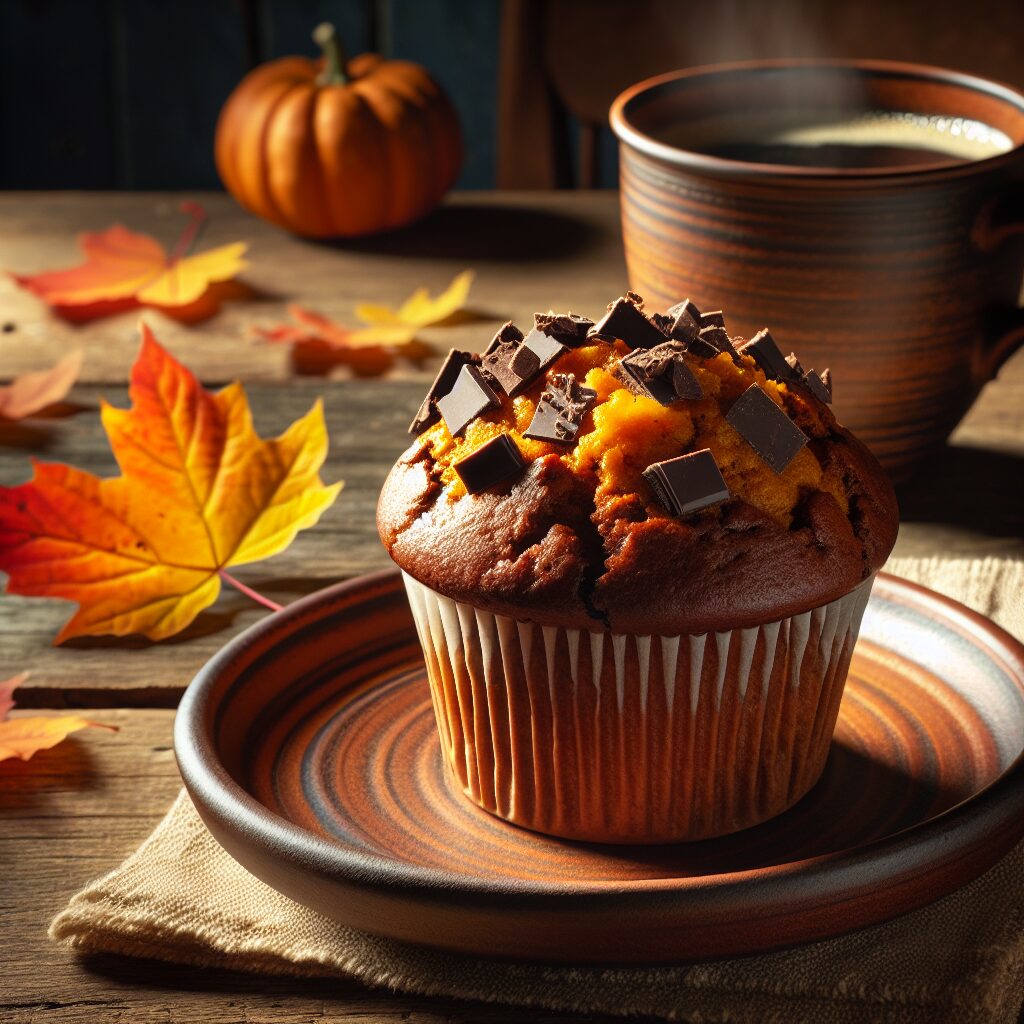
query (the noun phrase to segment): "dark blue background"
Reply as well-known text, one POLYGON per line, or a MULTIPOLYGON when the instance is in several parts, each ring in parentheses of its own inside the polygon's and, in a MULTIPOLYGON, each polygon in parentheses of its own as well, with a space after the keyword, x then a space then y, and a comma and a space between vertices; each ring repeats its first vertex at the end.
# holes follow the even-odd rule
POLYGON ((213 161, 214 128, 221 105, 247 70, 266 59, 289 54, 315 54, 309 32, 323 19, 336 23, 350 55, 369 50, 422 63, 441 82, 459 110, 466 141, 465 165, 458 185, 468 189, 494 186, 500 0, 103 0, 0 0, 0 188, 202 189, 220 187, 213 161))

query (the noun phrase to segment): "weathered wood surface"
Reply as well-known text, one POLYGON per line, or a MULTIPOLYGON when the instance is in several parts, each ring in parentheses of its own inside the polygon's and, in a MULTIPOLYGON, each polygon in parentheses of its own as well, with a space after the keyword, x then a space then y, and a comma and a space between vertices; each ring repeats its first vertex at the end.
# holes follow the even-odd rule
MULTIPOLYGON (((521 1021, 525 1016, 522 1010, 432 998, 418 998, 366 987, 354 981, 293 980, 209 971, 113 956, 78 957, 46 938, 47 923, 85 882, 109 870, 133 850, 161 818, 181 786, 171 747, 173 713, 167 710, 107 709, 94 712, 95 719, 121 727, 117 734, 88 729, 28 762, 0 761, 0 1020, 5 1024, 85 1024, 115 1022, 126 1024, 252 1024, 305 1024, 315 1022, 400 1022, 521 1021)), ((538 1012, 530 1020, 598 1020, 538 1012)))
MULTIPOLYGON (((184 635, 156 646, 140 639, 86 639, 54 649, 52 640, 71 607, 63 603, 0 595, 0 676, 28 667, 34 674, 20 692, 21 707, 90 707, 94 718, 123 725, 118 735, 89 730, 28 763, 0 762, 0 1022, 252 1021, 293 1024, 327 1020, 522 1020, 523 1011, 397 996, 343 983, 287 982, 108 958, 77 960, 45 939, 46 923, 72 893, 132 850, 164 813, 179 785, 171 751, 171 710, 190 677, 228 638, 266 613, 239 594, 228 590, 184 635)), ((388 564, 373 527, 376 495, 392 461, 407 443, 405 429, 431 370, 405 366, 390 379, 367 381, 292 378, 285 350, 249 342, 246 327, 279 318, 290 300, 344 319, 359 300, 397 302, 421 283, 437 289, 467 265, 478 271, 471 304, 491 317, 431 330, 428 336, 440 350, 454 344, 476 348, 507 315, 526 320, 535 308, 555 306, 597 311, 625 285, 615 195, 597 194, 460 196, 419 230, 345 249, 294 240, 249 218, 221 196, 205 199, 213 216, 205 245, 246 237, 254 243, 247 280, 273 297, 226 305, 220 316, 191 328, 146 311, 164 341, 208 382, 245 378, 258 429, 276 435, 323 394, 332 444, 324 479, 346 479, 345 491, 319 524, 273 560, 238 571, 240 577, 283 603, 342 578, 388 564)), ((902 490, 903 520, 896 554, 1024 554, 1024 353, 985 391, 941 457, 902 490)), ((59 416, 0 427, 0 484, 15 484, 30 477, 29 457, 66 461, 101 474, 116 472, 97 414, 100 397, 125 407, 125 379, 137 346, 136 313, 75 327, 55 319, 31 296, 0 277, 0 323, 15 323, 15 331, 0 332, 0 377, 49 364, 73 344, 87 348, 86 375, 59 416)), ((170 240, 179 229, 174 196, 0 196, 0 266, 26 272, 75 261, 71 233, 120 220, 170 240)), ((566 1019, 535 1013, 529 1019, 566 1019)))
MULTIPOLYGON (((250 242, 249 267, 238 279, 253 291, 246 300, 224 302, 219 315, 198 325, 185 325, 153 310, 125 312, 85 324, 71 324, 54 317, 40 300, 0 274, 0 322, 15 327, 0 332, 0 378, 50 364, 72 346, 86 349, 82 380, 105 382, 125 380, 138 345, 137 323, 141 314, 165 345, 205 380, 286 379, 292 374, 287 347, 254 341, 246 334, 252 325, 287 321, 286 305, 294 302, 355 326, 354 309, 359 302, 398 304, 420 285, 436 293, 464 268, 477 271, 469 305, 483 320, 429 329, 422 338, 445 352, 453 345, 477 347, 478 340, 507 318, 530 319, 534 310, 555 307, 599 311, 626 286, 615 192, 588 193, 466 193, 455 196, 420 224, 388 236, 336 245, 298 239, 249 215, 223 193, 198 195, 211 217, 199 245, 204 248, 241 240, 250 242)), ((177 208, 183 196, 168 194, 7 193, 0 195, 0 269, 22 274, 74 265, 80 258, 74 239, 77 232, 101 230, 116 221, 159 238, 170 249, 185 223, 177 208)))
MULTIPOLYGON (((266 435, 279 433, 322 393, 332 445, 323 478, 346 480, 340 498, 316 527, 299 535, 291 547, 272 560, 239 570, 236 575, 282 603, 347 577, 386 566, 389 561, 377 538, 374 522, 376 498, 389 467, 408 442, 405 428, 425 389, 422 381, 329 382, 303 379, 287 384, 250 383, 248 389, 258 428, 266 435)), ((110 704, 173 707, 192 675, 227 639, 266 613, 234 590, 225 590, 220 600, 180 636, 157 645, 141 639, 85 638, 54 648, 51 641, 72 608, 68 603, 0 595, 0 642, 4 663, 14 669, 31 668, 33 675, 22 690, 24 703, 35 706, 102 706, 110 704)), ((1024 360, 1016 360, 988 390, 942 458, 902 491, 904 518, 896 553, 904 556, 940 553, 1024 555, 1024 360)), ((127 405, 126 389, 118 386, 76 388, 73 398, 84 410, 72 416, 13 428, 21 442, 0 449, 0 484, 14 484, 29 477, 28 448, 38 458, 66 461, 102 475, 117 472, 96 412, 100 394, 117 405, 127 405)))

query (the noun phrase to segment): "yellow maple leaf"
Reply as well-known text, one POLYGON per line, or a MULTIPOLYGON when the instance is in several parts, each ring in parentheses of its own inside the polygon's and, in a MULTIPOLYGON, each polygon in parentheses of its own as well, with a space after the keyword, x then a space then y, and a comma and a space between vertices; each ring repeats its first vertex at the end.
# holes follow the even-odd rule
POLYGON ((140 633, 158 640, 180 631, 219 595, 223 569, 266 558, 286 548, 299 530, 312 526, 333 502, 343 484, 323 485, 318 474, 327 452, 327 433, 320 402, 276 439, 262 440, 255 432, 246 395, 240 383, 211 394, 158 344, 147 326, 142 325, 143 345, 131 375, 129 411, 103 404, 102 421, 123 475, 108 480, 63 464, 36 463, 32 482, 0 490, 0 569, 9 573, 8 591, 24 595, 57 597, 79 602, 79 609, 58 635, 58 642, 78 635, 140 633))
POLYGON ((385 345, 403 345, 412 341, 418 330, 443 321, 462 308, 468 297, 474 274, 470 269, 457 275, 443 292, 435 298, 431 298, 426 288, 419 288, 396 311, 385 305, 361 304, 356 307, 356 315, 364 322, 372 326, 351 331, 347 341, 348 346, 380 344, 385 345))

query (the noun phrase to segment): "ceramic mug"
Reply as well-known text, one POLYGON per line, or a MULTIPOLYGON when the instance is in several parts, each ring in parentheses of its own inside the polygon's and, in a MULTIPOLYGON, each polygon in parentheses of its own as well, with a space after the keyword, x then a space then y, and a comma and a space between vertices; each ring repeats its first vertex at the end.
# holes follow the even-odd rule
POLYGON ((1024 340, 1024 311, 1018 307, 1024 264, 1024 95, 1004 86, 953 71, 879 61, 760 61, 677 71, 641 82, 619 95, 611 109, 611 124, 620 141, 620 188, 625 251, 631 287, 657 309, 689 296, 703 309, 724 308, 730 333, 747 337, 767 325, 784 351, 795 350, 805 368, 832 369, 835 415, 867 442, 895 477, 906 477, 916 462, 942 445, 980 391, 1024 340), (794 115, 824 125, 907 121, 952 136, 996 140, 995 148, 955 159, 930 153, 903 153, 893 162, 853 166, 814 166, 758 161, 765 150, 709 144, 717 124, 720 142, 729 138, 730 125, 772 124, 794 115))

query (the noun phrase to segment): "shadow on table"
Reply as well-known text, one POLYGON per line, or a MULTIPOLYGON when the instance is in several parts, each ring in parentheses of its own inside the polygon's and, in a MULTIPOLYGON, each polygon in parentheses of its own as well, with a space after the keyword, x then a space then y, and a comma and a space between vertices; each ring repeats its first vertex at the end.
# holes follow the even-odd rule
POLYGON ((67 400, 63 400, 36 411, 30 416, 16 420, 11 420, 0 417, 0 448, 8 448, 38 452, 47 450, 58 436, 52 424, 56 421, 95 409, 94 405, 67 400))
POLYGON ((0 762, 0 820, 10 811, 20 812, 45 806, 51 793, 60 794, 70 790, 76 792, 94 789, 97 783, 97 772, 94 759, 88 748, 88 744, 71 735, 55 747, 37 751, 28 761, 17 758, 8 758, 0 762))
POLYGON ((570 215, 513 204, 501 205, 489 203, 485 205, 464 204, 440 207, 420 222, 403 229, 363 238, 318 243, 346 251, 427 259, 444 258, 472 261, 482 260, 515 262, 546 261, 571 256, 594 242, 601 235, 593 226, 570 215))
MULTIPOLYGON (((158 646, 162 647, 186 644, 199 638, 224 633, 225 643, 230 637, 238 616, 255 611, 263 615, 268 613, 249 598, 225 583, 215 604, 199 613, 193 622, 181 632, 157 641, 138 634, 123 636, 104 635, 75 637, 64 641, 60 646, 71 649, 109 649, 138 650, 158 646)), ((244 581, 259 593, 285 606, 334 582, 341 582, 344 577, 329 581, 322 578, 304 577, 280 577, 269 574, 255 578, 249 577, 244 581)))
POLYGON ((994 537, 1021 537, 1024 532, 1024 456, 1009 452, 948 444, 937 454, 921 464, 915 475, 897 487, 901 518, 905 522, 947 524, 994 537))

